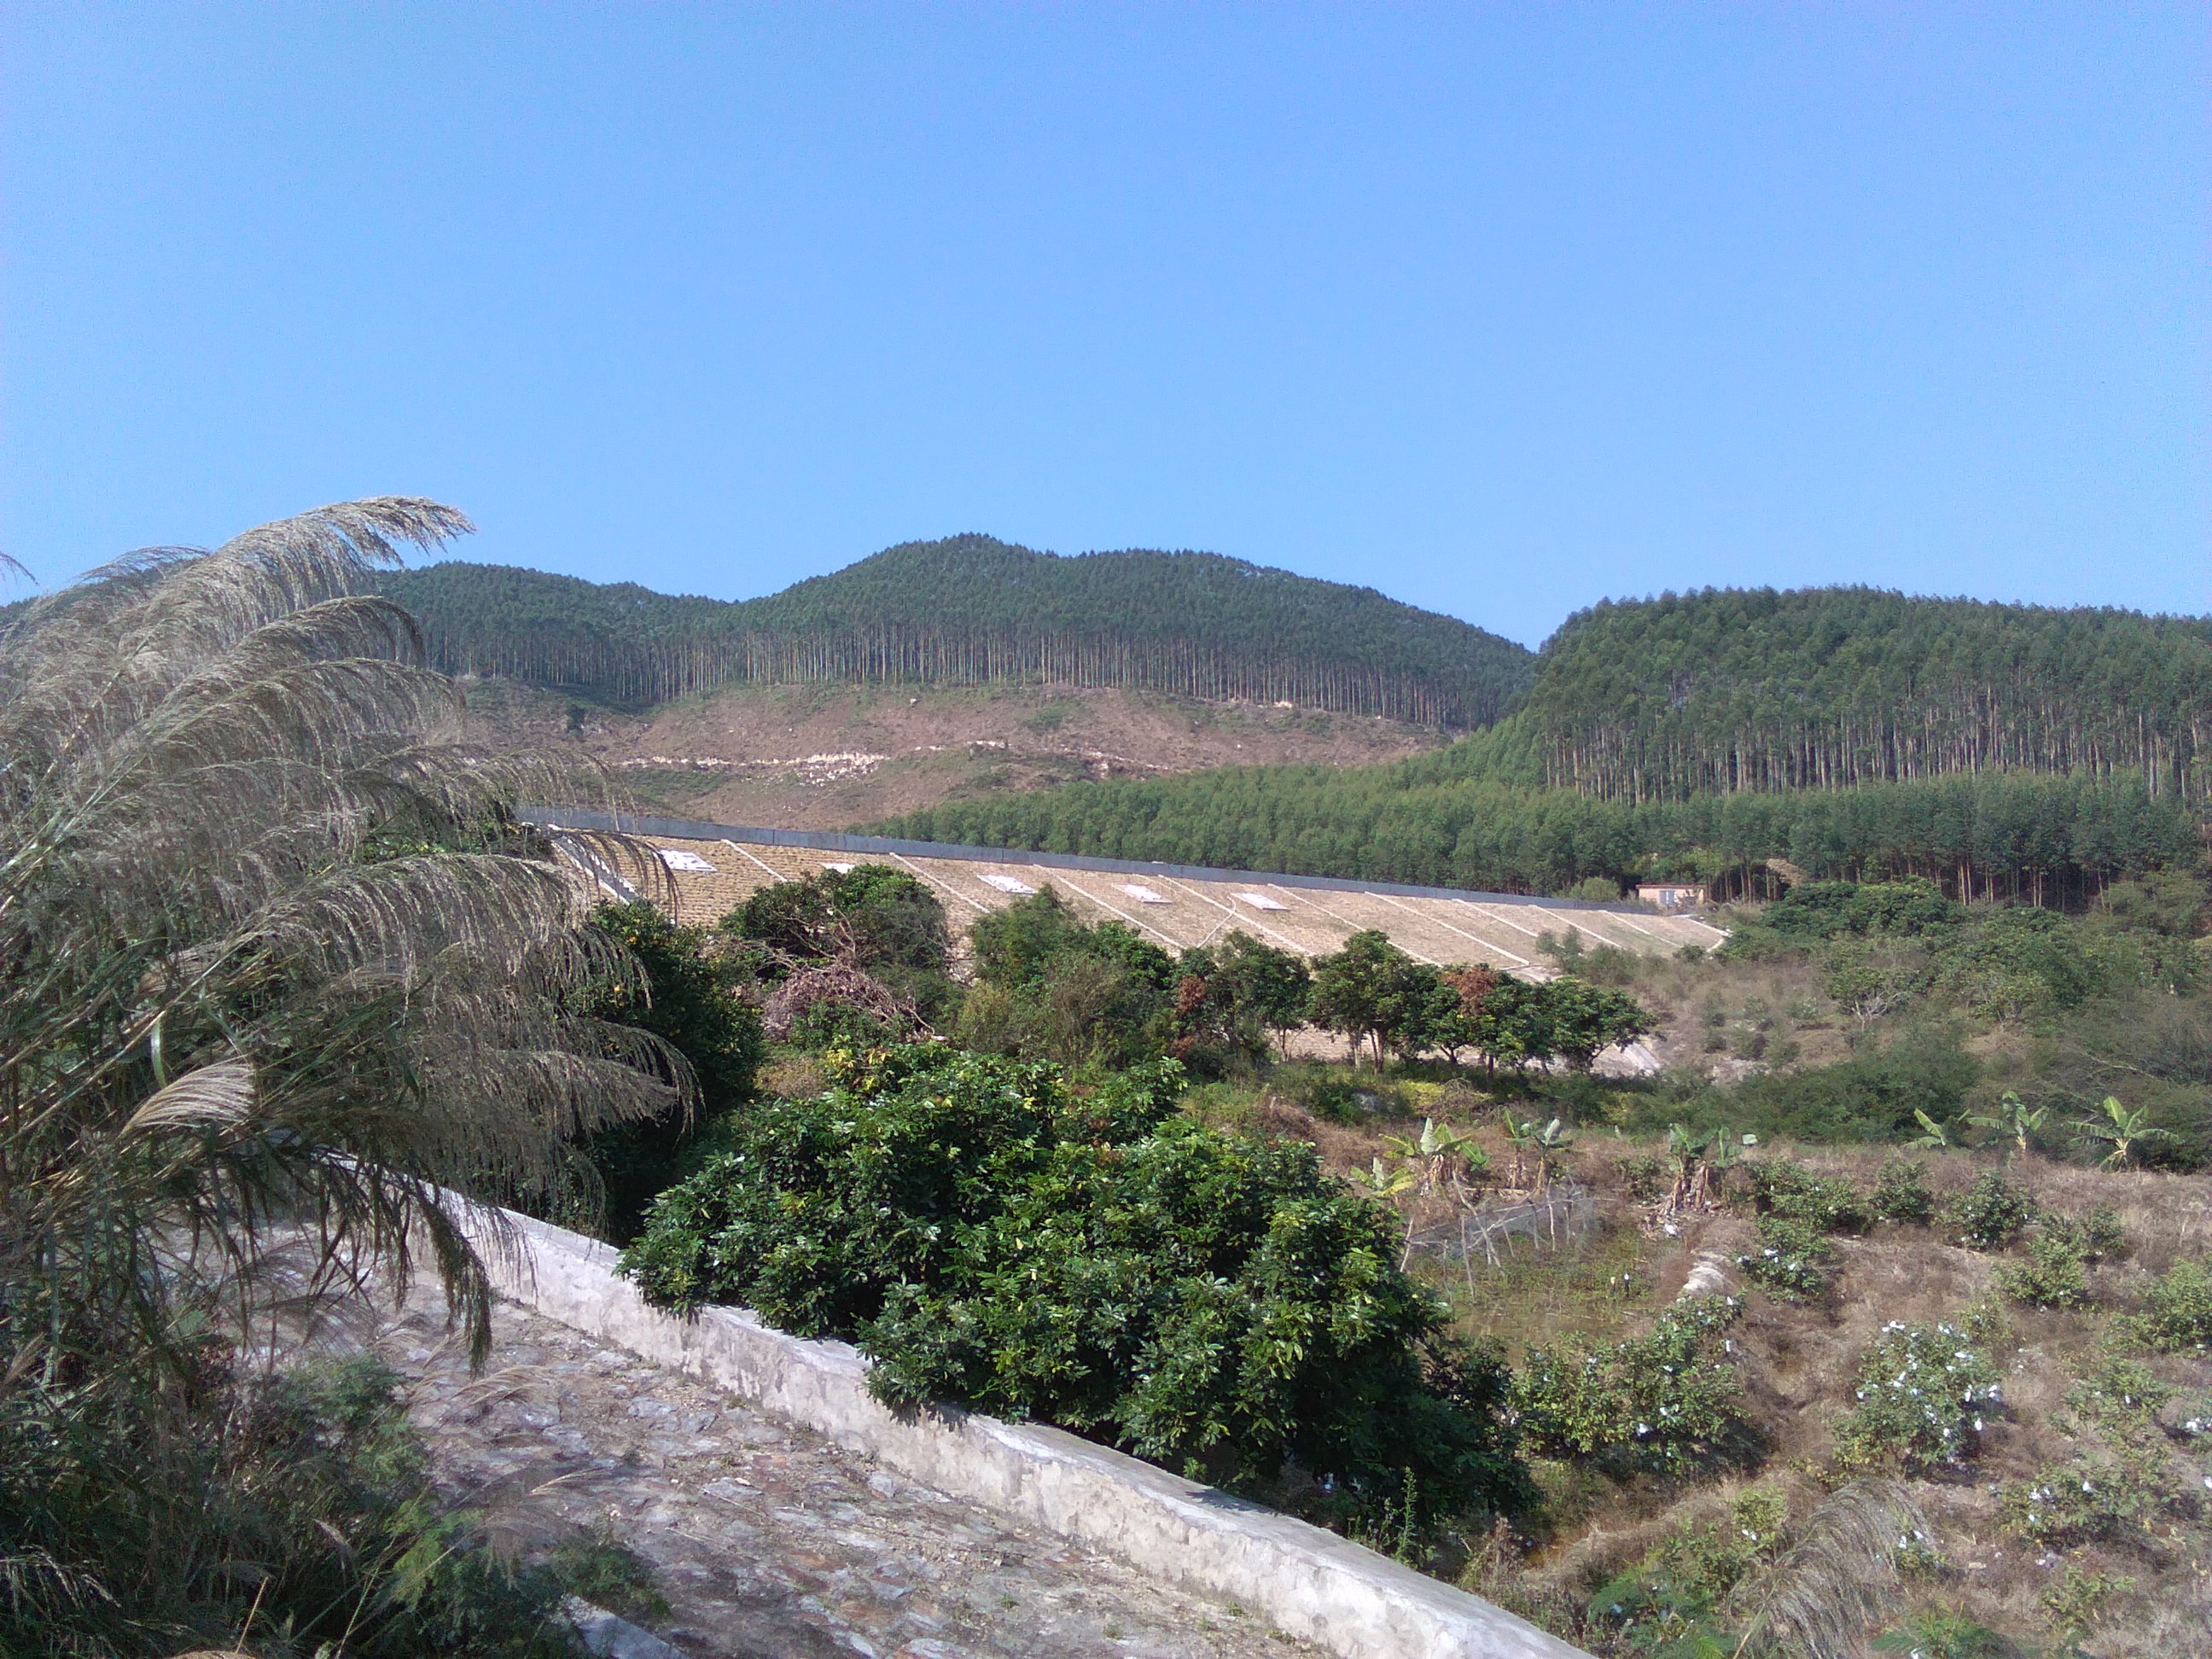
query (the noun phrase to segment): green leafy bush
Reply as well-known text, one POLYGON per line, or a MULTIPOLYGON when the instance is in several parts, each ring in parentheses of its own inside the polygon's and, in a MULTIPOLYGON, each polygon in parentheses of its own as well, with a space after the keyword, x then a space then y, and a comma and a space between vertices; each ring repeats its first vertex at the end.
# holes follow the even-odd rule
POLYGON ((1164 1054, 1172 1039, 1177 969, 1174 959, 1133 929, 1116 921, 1089 925, 1049 884, 1041 891, 975 921, 970 930, 979 981, 963 1004, 957 1032, 964 1047, 1027 1058, 1047 1058, 1068 1066, 1133 1066, 1164 1054))
POLYGON ((1293 1468, 1313 1477, 1326 1515, 1370 1528, 1413 1493, 1419 1529, 1448 1515, 1521 1504, 1526 1480, 1501 1419, 1506 1373, 1494 1357, 1449 1338, 1443 1308, 1398 1269, 1395 1220, 1323 1172, 1310 1146, 1222 1133, 1170 1113, 1180 1068, 1164 1061, 1077 1093, 1058 1067, 911 1047, 846 1066, 838 1086, 816 1100, 775 1102, 732 1127, 725 1150, 663 1198, 623 1266, 657 1305, 741 1303, 787 1331, 854 1340, 872 1361, 871 1388, 896 1404, 954 1401, 1008 1417, 1049 1420, 1205 1479, 1261 1490, 1293 1468))
POLYGON ((2174 1486, 2168 1467, 2170 1448, 2158 1414, 2176 1390, 2139 1362, 2109 1354, 2066 1393, 2065 1404, 2073 1419, 2066 1426, 2080 1443, 2073 1457, 2043 1466, 2033 1480, 2009 1484, 2002 1494, 2003 1517, 2011 1528, 2048 1547, 2065 1547, 2138 1534, 2179 1505, 2193 1510, 2196 1500, 2174 1486))
POLYGON ((1759 925, 1798 939, 1820 939, 1873 934, 1914 935, 1947 930, 1965 920, 1965 908, 1945 897, 1938 886, 1923 878, 1908 877, 1893 883, 1812 882, 1794 886, 1764 910, 1759 925))
POLYGON ((1624 1192, 1632 1200, 1641 1205, 1656 1201, 1667 1188, 1669 1169, 1668 1162, 1654 1156, 1627 1156, 1615 1160, 1614 1173, 1624 1192))
POLYGON ((1512 1383, 1511 1413, 1532 1443, 1550 1455, 1589 1458, 1617 1468, 1673 1469, 1735 1449, 1746 1430, 1740 1412, 1741 1383, 1721 1334, 1741 1313, 1737 1297, 1716 1296, 1676 1304, 1662 1312, 1648 1336, 1608 1344, 1563 1343, 1554 1347, 1531 1346, 1512 1383))
POLYGON ((1818 1176, 1801 1164, 1785 1160, 1766 1160, 1750 1165, 1748 1171, 1754 1202, 1761 1211, 1802 1221, 1820 1233, 1862 1233, 1873 1219, 1863 1195, 1848 1177, 1818 1176))
POLYGON ((2055 912, 2033 906, 2003 908, 1984 921, 1956 930, 1937 950, 1934 967, 1935 981, 1974 1011, 2001 1018, 2017 1019, 2042 1007, 2075 1007, 2100 988, 2105 978, 2101 963, 2084 948, 2080 930, 2055 912))
POLYGON ((1737 1257, 1737 1266, 1746 1275, 1770 1291, 1791 1299, 1806 1299, 1819 1296, 1827 1285, 1824 1268, 1833 1255, 1825 1234, 1811 1222, 1790 1215, 1770 1213, 1758 1218, 1759 1249, 1737 1257))
POLYGON ((1709 1129, 1725 1123, 1775 1139, 1788 1138, 1812 1145, 1897 1140, 1917 1133, 1916 1108, 1945 1119, 1960 1109, 1980 1071, 1975 1058, 1954 1042, 1928 1040, 1902 1042, 1881 1053, 1863 1054, 1817 1070, 1771 1073, 1748 1079, 1731 1091, 1711 1091, 1688 1108, 1654 1096, 1647 1109, 1632 1118, 1632 1126, 1662 1131, 1672 1119, 1684 1118, 1694 1127, 1709 1129))
POLYGON ((1900 1224, 1926 1224, 1935 1213, 1935 1200, 1927 1186, 1924 1167, 1918 1160, 1899 1158, 1884 1163, 1869 1200, 1869 1207, 1878 1219, 1900 1224))
POLYGON ((1999 1270, 1996 1279, 2000 1291, 2011 1301, 2042 1308, 2077 1306, 2088 1298, 2085 1267, 2088 1255, 2075 1231, 2045 1222, 2030 1239, 2027 1259, 2006 1263, 1999 1270))
POLYGON ((2168 1352, 2212 1346, 2212 1271, 2197 1263, 2180 1261, 2152 1284, 2146 1294, 2148 1310, 2139 1325, 2144 1340, 2149 1346, 2168 1352))
POLYGON ((2132 1594, 2137 1583, 2133 1577, 2082 1569, 2069 1565, 2040 1593, 2037 1601, 2063 1642, 2071 1645, 2102 1620, 2112 1600, 2132 1594))
POLYGON ((1688 1526, 1674 1531, 1637 1565, 1601 1587, 1589 1600, 1588 1616, 1593 1625, 1617 1632, 1633 1651, 1676 1654, 1727 1653, 1737 1645, 1720 1617, 1730 1592, 1754 1572, 1772 1564, 1786 1545, 1787 1504, 1779 1492, 1753 1486, 1735 1497, 1725 1522, 1688 1526))
POLYGON ((2063 1547, 2118 1537, 2139 1529, 2160 1507, 2154 1474, 2140 1459, 2079 1455, 2063 1463, 2046 1464, 2033 1480, 2008 1484, 2000 1500, 2006 1526, 2045 1547, 2063 1547))
POLYGON ((1923 1328, 1894 1321, 1884 1326, 1861 1358, 1855 1393, 1856 1406, 1837 1427, 1836 1462, 1848 1470, 1895 1463, 1910 1473, 1964 1461, 1976 1453, 1987 1413, 1996 1408, 2002 1397, 1998 1372, 1964 1330, 1948 1322, 1923 1328))
POLYGON ((1995 1170, 1981 1174, 1969 1192, 1953 1200, 1945 1209, 1945 1219, 1957 1229, 1958 1242, 1968 1248, 1986 1251, 2003 1249, 2035 1220, 2038 1212, 2033 1200, 1995 1170))
POLYGON ((2104 1207, 2081 1219, 2053 1215, 2042 1216, 2029 1243, 2027 1260, 2007 1264, 1998 1271, 1997 1282, 2001 1292, 2014 1301, 2044 1308, 2077 1306, 2089 1300, 2086 1267, 2122 1249, 2125 1242, 2112 1211, 2104 1207))
POLYGON ((2142 1442, 2149 1439, 2159 1409, 2175 1395, 2176 1390, 2139 1363, 2111 1355, 2066 1395, 2066 1405, 2081 1420, 2123 1442, 2142 1442))

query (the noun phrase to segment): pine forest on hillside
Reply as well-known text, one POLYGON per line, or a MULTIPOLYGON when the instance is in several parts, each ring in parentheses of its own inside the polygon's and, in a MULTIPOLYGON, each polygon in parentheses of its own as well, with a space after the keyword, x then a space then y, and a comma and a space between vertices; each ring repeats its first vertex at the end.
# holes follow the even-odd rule
POLYGON ((1603 604, 1575 615, 1547 645, 1525 709, 1539 734, 1546 782, 1632 801, 1677 799, 1706 791, 1847 787, 2006 769, 2139 781, 2148 792, 2203 798, 2212 785, 2204 761, 2212 727, 2212 622, 2103 609, 2069 610, 1920 599, 1864 587, 1795 591, 1708 591, 1639 603, 1603 604))
POLYGON ((953 801, 885 823, 886 832, 928 839, 1498 890, 1609 894, 1640 879, 1692 878, 1737 896, 1779 890, 1772 860, 1825 878, 1928 878, 1960 898, 2077 905, 2122 872, 2193 861, 2204 848, 2205 737, 2212 732, 2212 624, 2198 619, 1911 599, 1863 588, 1784 592, 1712 592, 1584 611, 1546 644, 1523 701, 1492 726, 1424 757, 1371 768, 1255 767, 953 801))
POLYGON ((902 545, 760 599, 734 603, 659 595, 630 584, 602 586, 529 570, 451 562, 386 578, 383 591, 422 619, 437 665, 447 672, 493 675, 626 704, 653 703, 735 683, 875 682, 983 685, 1028 681, 1150 689, 1212 701, 1278 702, 1436 726, 1472 728, 1492 723, 1527 685, 1533 655, 1520 646, 1466 623, 1355 588, 1208 554, 1135 551, 1058 557, 973 535, 902 545))
POLYGON ((736 684, 850 683, 1127 686, 1215 701, 1279 702, 1492 734, 1430 762, 1433 775, 1561 787, 1637 805, 1710 793, 1844 788, 2002 770, 2137 782, 2150 794, 2203 798, 2212 714, 2212 623, 2204 619, 1922 599, 1868 588, 1721 590, 1601 605, 1575 614, 1536 655, 1478 628, 1356 589, 1203 553, 1125 552, 1060 558, 973 535, 902 545, 763 599, 732 604, 514 568, 450 562, 386 577, 384 590, 421 617, 438 665, 638 707, 736 684))

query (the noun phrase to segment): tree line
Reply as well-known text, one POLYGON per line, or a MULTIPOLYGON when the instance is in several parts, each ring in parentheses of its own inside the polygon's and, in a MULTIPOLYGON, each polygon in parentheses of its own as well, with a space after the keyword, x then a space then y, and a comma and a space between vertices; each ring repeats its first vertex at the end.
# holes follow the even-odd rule
POLYGON ((888 821, 880 830, 916 839, 1523 893, 1557 894, 1595 879, 1622 887, 1636 879, 1697 878, 1728 893, 1770 893, 1781 884, 1768 861, 1780 860, 1814 877, 1856 880, 1921 875, 1964 900, 2007 899, 2058 907, 2082 903, 2121 874, 2191 863, 2204 849, 2200 823, 2181 799, 2131 782, 1989 773, 1820 791, 1720 794, 1639 803, 1575 791, 1437 776, 1432 757, 1395 765, 1359 769, 1294 766, 1229 769, 1168 778, 1075 784, 1045 792, 952 801, 888 821))
POLYGON ((1712 792, 1836 788, 2005 769, 2135 781, 2149 793, 2203 799, 2212 784, 2205 750, 2212 728, 2212 621, 2100 608, 2064 609, 1917 598, 1862 586, 1794 591, 1711 589, 1638 602, 1604 603, 1575 614, 1547 644, 1524 708, 1543 782, 1637 803, 1712 792))
POLYGON ((447 562, 388 577, 385 591, 420 618, 434 660, 446 672, 495 675, 623 703, 651 703, 738 683, 1048 684, 1136 687, 1213 701, 1281 702, 1443 727, 1475 728, 1496 720, 1527 684, 1534 657, 1522 647, 1457 620, 1395 602, 1372 590, 1322 581, 1206 553, 1138 551, 1058 557, 975 535, 903 545, 760 599, 734 603, 659 595, 630 583, 603 586, 524 569, 447 562))

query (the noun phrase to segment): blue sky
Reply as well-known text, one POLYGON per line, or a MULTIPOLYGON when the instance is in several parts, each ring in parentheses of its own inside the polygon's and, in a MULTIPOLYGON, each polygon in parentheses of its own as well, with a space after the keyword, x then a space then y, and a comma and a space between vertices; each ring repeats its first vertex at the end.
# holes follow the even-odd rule
POLYGON ((1594 599, 1701 586, 1865 581, 1918 592, 2208 611, 2208 9, 1860 4, 1601 6, 21 7, 0 13, 0 546, 50 580, 133 545, 199 542, 319 501, 386 491, 451 500, 481 524, 465 556, 731 598, 767 592, 901 540, 980 529, 1042 548, 1198 547, 1377 588, 1533 643, 1594 599))

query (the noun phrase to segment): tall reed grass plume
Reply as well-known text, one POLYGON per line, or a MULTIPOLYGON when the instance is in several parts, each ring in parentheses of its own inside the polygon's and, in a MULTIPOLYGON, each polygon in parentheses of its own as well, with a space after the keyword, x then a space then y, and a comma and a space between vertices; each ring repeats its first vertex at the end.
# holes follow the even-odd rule
MULTIPOLYGON (((639 984, 635 965, 586 921, 592 896, 507 810, 522 795, 576 787, 546 763, 465 741, 456 684, 428 669, 413 620, 369 589, 375 573, 471 529, 462 514, 423 500, 380 498, 332 506, 253 529, 211 552, 167 548, 131 555, 0 616, 0 1650, 9 1629, 100 1629, 83 1651, 125 1650, 153 1641, 161 1597, 216 1595, 188 1588, 232 1544, 205 1504, 158 1487, 189 1472, 163 1436, 220 1439, 241 1417, 208 1416, 210 1379, 233 1379, 241 1322, 267 1316, 278 1282, 310 1300, 356 1289, 373 1269, 434 1268, 479 1359, 489 1344, 489 1285, 459 1197, 589 1188, 578 1139, 602 1125, 684 1108, 693 1085, 682 1059, 652 1036, 583 1013, 585 987, 639 984)), ((657 866, 617 845, 606 850, 647 879, 657 866)))

